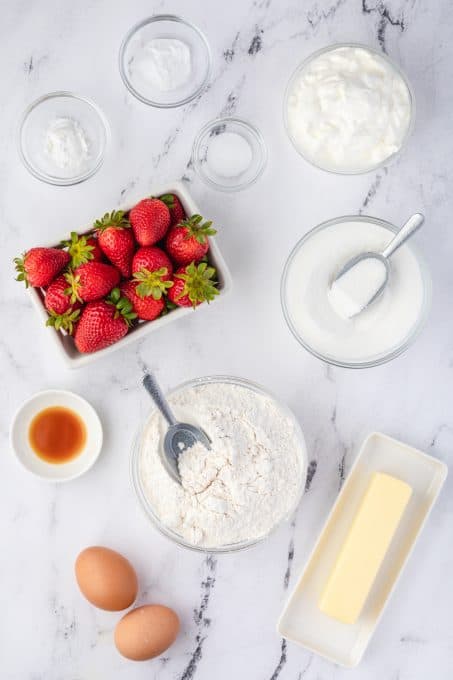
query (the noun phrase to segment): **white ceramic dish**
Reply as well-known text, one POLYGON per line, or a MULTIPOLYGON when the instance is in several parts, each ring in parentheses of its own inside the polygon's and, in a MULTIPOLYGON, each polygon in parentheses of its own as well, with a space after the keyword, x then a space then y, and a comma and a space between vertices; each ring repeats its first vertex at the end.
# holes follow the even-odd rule
POLYGON ((42 479, 55 482, 68 481, 85 473, 93 466, 101 451, 103 440, 103 432, 100 420, 95 410, 85 399, 74 393, 62 390, 46 390, 35 394, 21 405, 14 416, 10 432, 10 442, 17 459, 28 471, 42 479), (55 464, 44 461, 35 454, 29 442, 28 432, 32 420, 40 411, 53 406, 63 406, 76 412, 84 422, 86 429, 86 442, 84 448, 78 456, 67 463, 55 464))
MULTIPOLYGON (((48 334, 57 351, 64 360, 69 368, 76 368, 81 367, 127 346, 141 338, 169 323, 192 313, 198 313, 200 306, 196 309, 180 307, 153 321, 141 322, 131 330, 126 336, 116 343, 102 350, 89 354, 82 354, 78 352, 71 337, 57 331, 52 327, 47 328, 48 334)), ((179 197, 187 214, 203 214, 182 183, 177 182, 167 185, 151 187, 147 194, 157 196, 169 193, 174 193, 179 197)), ((223 297, 231 288, 231 276, 214 238, 210 236, 210 260, 217 270, 218 280, 219 297, 223 297)), ((43 297, 40 289, 27 288, 42 323, 45 325, 48 315, 43 303, 43 297)), ((144 196, 142 191, 140 196, 126 205, 120 206, 118 210, 128 211, 144 196)), ((85 228, 72 227, 72 230, 82 233, 91 230, 91 224, 85 228)), ((69 234, 62 234, 62 240, 69 237, 69 234)), ((55 243, 49 245, 55 247, 55 243)), ((216 304, 215 300, 210 304, 216 304)))
POLYGON ((351 667, 358 665, 375 630, 390 596, 393 591, 446 478, 447 468, 443 462, 382 434, 374 433, 366 439, 342 489, 329 515, 299 580, 284 609, 277 626, 280 635, 340 665, 351 667), (400 478, 412 487, 413 494, 365 604, 362 614, 354 625, 345 624, 322 613, 318 606, 319 598, 356 512, 371 475, 374 471, 382 471, 400 478))

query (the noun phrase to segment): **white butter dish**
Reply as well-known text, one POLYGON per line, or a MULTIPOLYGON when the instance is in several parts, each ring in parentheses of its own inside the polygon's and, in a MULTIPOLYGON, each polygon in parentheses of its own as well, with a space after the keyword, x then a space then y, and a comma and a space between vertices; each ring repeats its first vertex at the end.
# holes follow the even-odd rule
POLYGON ((299 580, 284 609, 277 626, 280 635, 340 665, 351 667, 358 665, 383 612, 386 604, 408 559, 446 478, 447 468, 444 463, 409 446, 380 433, 373 433, 365 441, 323 528, 299 580), (403 480, 412 487, 413 493, 375 580, 360 616, 355 624, 345 624, 322 613, 319 607, 319 599, 367 487, 374 472, 383 472, 403 480))

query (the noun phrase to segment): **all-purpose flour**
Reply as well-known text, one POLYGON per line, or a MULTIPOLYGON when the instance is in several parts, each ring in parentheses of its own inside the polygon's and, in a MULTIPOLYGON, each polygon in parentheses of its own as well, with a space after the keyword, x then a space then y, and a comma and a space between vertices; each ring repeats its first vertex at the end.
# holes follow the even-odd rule
POLYGON ((170 397, 169 401, 178 418, 202 427, 212 440, 212 447, 209 452, 199 443, 180 456, 181 486, 168 475, 162 463, 162 441, 166 425, 158 412, 149 420, 143 437, 140 464, 140 476, 145 493, 160 521, 191 543, 209 547, 217 547, 238 542, 257 539, 265 535, 294 507, 301 489, 303 446, 292 421, 271 398, 256 393, 245 387, 226 383, 213 383, 190 388, 170 397))

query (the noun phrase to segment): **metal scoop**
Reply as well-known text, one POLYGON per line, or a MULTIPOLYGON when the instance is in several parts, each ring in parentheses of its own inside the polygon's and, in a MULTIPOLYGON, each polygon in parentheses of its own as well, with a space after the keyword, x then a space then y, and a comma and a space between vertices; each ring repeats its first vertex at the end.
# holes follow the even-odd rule
POLYGON ((382 294, 388 282, 390 273, 390 264, 389 260, 390 256, 406 242, 422 225, 424 221, 424 215, 417 213, 410 217, 382 252, 364 252, 354 257, 345 264, 337 274, 333 282, 335 283, 360 262, 369 259, 374 259, 379 261, 385 266, 385 277, 382 283, 369 299, 363 303, 354 315, 358 314, 368 307, 372 302, 382 294))
POLYGON ((143 379, 143 384, 155 403, 160 412, 167 422, 169 427, 165 435, 163 444, 164 452, 163 461, 169 474, 179 483, 181 483, 178 461, 179 455, 199 441, 206 449, 211 449, 211 442, 208 436, 200 429, 190 424, 178 422, 174 416, 167 401, 153 375, 146 373, 143 379))

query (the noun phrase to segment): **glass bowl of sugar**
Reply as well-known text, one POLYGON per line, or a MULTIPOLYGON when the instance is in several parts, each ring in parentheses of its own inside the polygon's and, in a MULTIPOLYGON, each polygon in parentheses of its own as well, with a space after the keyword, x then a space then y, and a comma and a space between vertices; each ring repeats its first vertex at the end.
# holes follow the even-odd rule
POLYGON ((216 189, 224 191, 236 191, 244 189, 254 183, 262 173, 266 164, 267 154, 265 142, 259 130, 246 121, 236 118, 227 117, 214 120, 205 125, 198 134, 193 145, 192 160, 195 170, 204 182, 216 189))
POLYGON ((131 28, 121 44, 119 56, 119 68, 122 79, 128 90, 138 99, 148 105, 160 108, 169 108, 181 106, 191 101, 201 93, 208 83, 211 71, 211 55, 209 45, 203 33, 194 25, 178 16, 170 15, 156 15, 145 19, 131 28))

